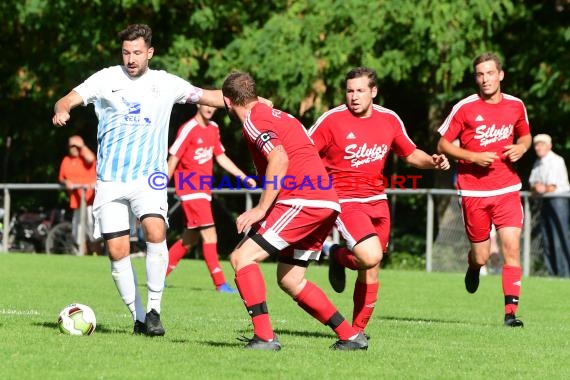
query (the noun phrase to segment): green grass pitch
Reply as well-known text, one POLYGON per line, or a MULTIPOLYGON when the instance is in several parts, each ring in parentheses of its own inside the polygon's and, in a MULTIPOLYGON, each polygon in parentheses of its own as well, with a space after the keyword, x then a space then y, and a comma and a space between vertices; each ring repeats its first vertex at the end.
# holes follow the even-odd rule
MULTIPOLYGON (((336 340, 334 334, 303 311, 276 286, 274 263, 262 264, 268 288, 268 305, 273 324, 283 346, 280 352, 246 352, 236 337, 252 335, 251 322, 238 295, 215 293, 204 263, 197 260, 183 260, 169 278, 163 299, 162 319, 167 334, 159 339, 132 335, 132 323, 128 312, 119 297, 110 274, 110 264, 106 257, 51 256, 40 254, 0 254, 0 376, 5 379, 336 379, 570 379, 570 281, 551 278, 524 278, 519 313, 526 326, 522 330, 502 327, 503 305, 500 276, 483 277, 478 292, 472 296, 464 290, 462 273, 435 273, 383 270, 380 276, 382 284, 376 310, 367 330, 371 337, 369 350, 362 352, 332 352, 328 347, 336 340), (91 337, 75 337, 61 334, 56 325, 58 312, 71 302, 84 303, 92 307, 97 317, 97 329, 91 337)), ((335 294, 327 283, 327 266, 312 265, 308 272, 309 279, 320 285, 347 318, 351 320, 352 284, 355 275, 349 272, 347 290, 342 294, 335 294)), ((139 276, 139 289, 146 302, 144 259, 133 259, 139 276)), ((222 261, 227 279, 233 284, 233 273, 227 261, 222 261)))

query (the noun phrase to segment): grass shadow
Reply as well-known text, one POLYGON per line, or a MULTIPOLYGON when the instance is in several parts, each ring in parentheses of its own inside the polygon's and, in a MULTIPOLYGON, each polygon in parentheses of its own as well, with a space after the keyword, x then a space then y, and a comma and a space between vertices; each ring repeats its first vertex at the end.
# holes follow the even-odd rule
MULTIPOLYGON (((111 334, 122 333, 123 331, 124 330, 118 329, 114 329, 106 328, 105 325, 97 325, 95 331, 96 333, 111 334)), ((36 322, 32 325, 36 326, 49 329, 54 329, 58 331, 59 331, 58 324, 55 322, 36 322)))

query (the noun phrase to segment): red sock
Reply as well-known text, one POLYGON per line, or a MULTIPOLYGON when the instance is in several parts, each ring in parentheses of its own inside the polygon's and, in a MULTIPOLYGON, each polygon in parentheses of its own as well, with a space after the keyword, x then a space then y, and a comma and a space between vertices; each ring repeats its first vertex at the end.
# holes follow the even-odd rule
POLYGON ((223 271, 220 266, 218 258, 217 247, 217 243, 203 243, 202 246, 203 252, 203 256, 213 282, 216 287, 222 285, 226 282, 225 277, 223 271))
POLYGON ((334 259, 343 266, 350 269, 354 270, 358 270, 358 265, 354 253, 345 247, 339 247, 334 251, 334 255, 333 259, 334 259))
POLYGON ((502 281, 503 291, 505 299, 505 314, 511 313, 516 314, 517 309, 519 300, 521 285, 521 268, 512 266, 504 265, 502 272, 502 281))
POLYGON ((346 340, 358 333, 343 317, 321 289, 309 281, 300 293, 294 298, 300 307, 320 322, 332 328, 341 340, 346 340))
POLYGON ((255 335, 264 340, 269 340, 273 339, 274 335, 266 305, 266 286, 258 264, 250 264, 236 272, 235 281, 241 297, 252 320, 255 335))
POLYGON ((378 293, 380 282, 368 284, 363 283, 357 280, 355 283, 353 298, 354 305, 353 312, 353 321, 352 326, 359 331, 363 331, 366 327, 369 320, 373 313, 378 296, 378 293))
POLYGON ((182 239, 175 242, 171 247, 168 253, 169 257, 169 261, 166 274, 168 276, 177 265, 181 259, 186 255, 187 249, 183 244, 182 239))

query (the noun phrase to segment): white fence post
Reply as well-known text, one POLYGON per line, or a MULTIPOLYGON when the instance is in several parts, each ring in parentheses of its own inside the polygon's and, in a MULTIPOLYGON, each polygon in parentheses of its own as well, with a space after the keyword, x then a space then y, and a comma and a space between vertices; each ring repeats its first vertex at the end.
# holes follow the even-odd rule
POLYGON ((427 206, 426 229, 426 272, 432 272, 432 256, 433 252, 434 230, 434 203, 433 194, 428 190, 426 194, 427 196, 427 206))
POLYGON ((523 247, 522 254, 523 264, 522 262, 523 276, 528 278, 530 274, 530 262, 531 240, 531 223, 532 217, 530 207, 529 198, 527 194, 523 195, 524 207, 524 213, 523 236, 523 247))
POLYGON ((10 227, 10 208, 11 204, 10 199, 10 193, 8 188, 4 188, 4 201, 3 232, 3 238, 2 240, 3 252, 8 252, 9 247, 8 246, 10 227))

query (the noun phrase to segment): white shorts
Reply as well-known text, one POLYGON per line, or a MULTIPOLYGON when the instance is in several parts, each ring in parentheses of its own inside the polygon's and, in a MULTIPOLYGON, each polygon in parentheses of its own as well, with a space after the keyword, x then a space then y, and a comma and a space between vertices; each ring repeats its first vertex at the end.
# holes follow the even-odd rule
MULTIPOLYGON (((94 227, 93 208, 90 204, 86 208, 84 224, 86 228, 85 232, 89 241, 92 242, 96 240, 94 237, 94 227)), ((72 234, 75 243, 79 245, 79 232, 81 224, 81 216, 80 208, 78 208, 73 210, 72 227, 72 234)))
POLYGON ((111 234, 119 232, 130 231, 133 227, 133 221, 139 220, 142 216, 150 214, 162 216, 168 226, 167 214, 168 206, 166 188, 159 190, 151 188, 148 183, 148 178, 144 177, 135 181, 127 182, 115 182, 97 181, 95 189, 95 197, 93 207, 93 213, 95 221, 94 237, 99 238, 103 234, 111 234))

